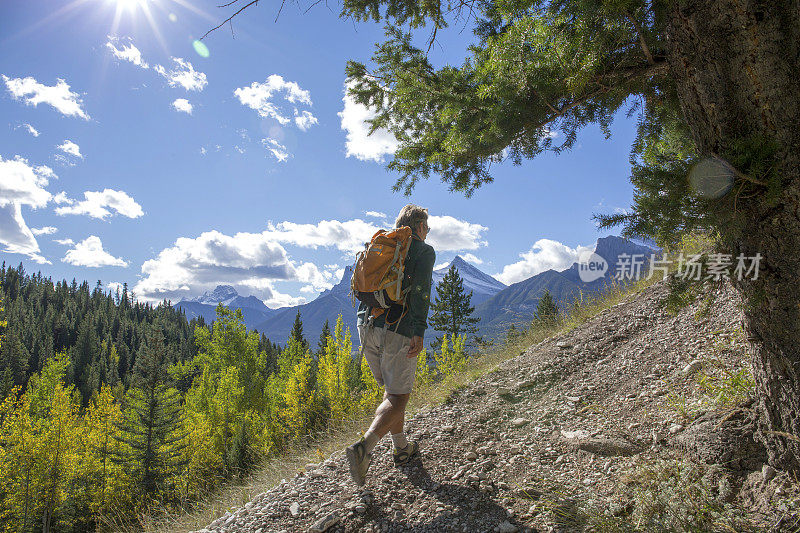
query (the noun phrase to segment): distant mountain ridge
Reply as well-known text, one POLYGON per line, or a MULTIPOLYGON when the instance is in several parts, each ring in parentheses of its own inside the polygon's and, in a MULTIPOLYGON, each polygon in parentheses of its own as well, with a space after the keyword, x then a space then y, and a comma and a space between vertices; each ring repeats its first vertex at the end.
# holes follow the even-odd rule
POLYGON ((219 285, 212 291, 207 291, 198 297, 182 300, 173 306, 183 310, 188 320, 202 316, 207 323, 213 322, 216 318, 216 307, 220 303, 233 310, 241 309, 247 329, 252 329, 256 324, 262 322, 277 311, 264 304, 261 300, 254 296, 240 296, 236 290, 231 285, 219 285))
MULTIPOLYGON (((560 307, 568 304, 582 292, 585 294, 599 291, 612 281, 617 271, 616 266, 622 254, 643 254, 647 258, 658 250, 615 236, 608 236, 597 240, 594 253, 606 261, 608 269, 603 277, 587 283, 581 280, 577 262, 562 271, 548 270, 527 279, 511 285, 476 307, 475 315, 481 319, 479 325, 481 334, 491 338, 501 337, 511 324, 524 325, 532 321, 540 296, 548 289, 560 307)), ((647 273, 645 262, 641 273, 647 273)))

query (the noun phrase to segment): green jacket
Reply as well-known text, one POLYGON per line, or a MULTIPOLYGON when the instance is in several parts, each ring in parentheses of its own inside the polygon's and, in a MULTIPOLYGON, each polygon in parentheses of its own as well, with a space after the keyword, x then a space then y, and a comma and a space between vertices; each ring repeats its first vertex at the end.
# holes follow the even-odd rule
MULTIPOLYGON (((429 309, 433 267, 435 262, 435 252, 432 247, 417 238, 413 238, 405 262, 404 278, 402 285, 403 290, 411 286, 406 298, 407 311, 399 323, 390 325, 390 329, 408 338, 415 336, 423 337, 427 326, 427 318, 429 309)), ((357 314, 359 326, 366 324, 371 314, 372 309, 362 302, 359 306, 357 314)), ((374 320, 374 327, 385 327, 385 313, 374 320)), ((418 235, 412 229, 413 235, 418 235)))

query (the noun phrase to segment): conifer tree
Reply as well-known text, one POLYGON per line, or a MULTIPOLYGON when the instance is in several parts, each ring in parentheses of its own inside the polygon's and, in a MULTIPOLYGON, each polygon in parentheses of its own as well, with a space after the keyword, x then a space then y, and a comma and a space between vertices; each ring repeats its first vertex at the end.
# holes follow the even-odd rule
POLYGON ((512 323, 509 327, 507 331, 506 338, 506 343, 511 343, 515 341, 518 337, 520 333, 515 324, 512 323))
POLYGON ((320 337, 318 344, 318 352, 317 350, 318 356, 322 354, 326 347, 328 342, 328 337, 331 336, 331 332, 328 319, 326 319, 321 332, 320 337))
MULTIPOLYGON (((452 265, 444 277, 437 285, 435 301, 431 307, 432 314, 429 320, 430 325, 434 330, 442 332, 444 335, 471 336, 474 342, 474 335, 479 329, 475 326, 481 319, 472 316, 474 309, 471 305, 472 292, 466 293, 463 286, 463 280, 454 264, 452 265)), ((436 349, 441 345, 443 336, 438 336, 430 345, 436 349)))
POLYGON ((558 319, 559 309, 554 300, 549 290, 545 289, 544 293, 542 294, 537 303, 537 308, 534 317, 534 321, 540 324, 547 325, 553 325, 558 319))
POLYGON ((122 419, 118 425, 114 438, 124 444, 112 458, 115 462, 124 466, 133 476, 143 494, 150 496, 161 490, 168 494, 170 478, 179 472, 186 462, 182 455, 185 446, 182 420, 181 399, 177 391, 169 386, 167 370, 169 358, 163 342, 163 335, 156 324, 148 331, 146 344, 136 360, 132 387, 126 396, 122 419))
POLYGON ((303 331, 303 325, 300 312, 298 309, 290 334, 290 338, 300 343, 304 348, 308 348, 308 343, 304 336, 303 331))

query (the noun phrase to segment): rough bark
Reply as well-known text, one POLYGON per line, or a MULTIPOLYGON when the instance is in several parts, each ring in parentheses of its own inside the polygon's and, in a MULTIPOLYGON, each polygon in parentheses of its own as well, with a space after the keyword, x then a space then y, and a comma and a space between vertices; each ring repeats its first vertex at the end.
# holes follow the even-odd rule
POLYGON ((743 225, 735 228, 721 227, 725 244, 733 254, 763 255, 757 279, 732 280, 745 298, 746 331, 750 342, 754 376, 757 384, 759 421, 757 435, 767 449, 769 462, 776 468, 800 471, 800 292, 800 60, 800 0, 676 0, 671 11, 668 32, 670 70, 676 84, 683 113, 700 153, 726 153, 736 140, 754 134, 776 142, 779 147, 774 166, 782 182, 777 201, 766 202, 765 190, 737 204, 743 225))

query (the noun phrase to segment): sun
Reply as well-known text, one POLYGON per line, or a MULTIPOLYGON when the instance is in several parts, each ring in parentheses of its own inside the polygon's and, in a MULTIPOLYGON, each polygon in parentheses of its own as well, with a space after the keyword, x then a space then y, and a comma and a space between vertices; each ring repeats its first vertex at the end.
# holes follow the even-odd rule
POLYGON ((137 10, 141 8, 146 8, 146 4, 148 3, 148 0, 107 0, 111 3, 115 3, 118 9, 129 11, 133 11, 137 10))

